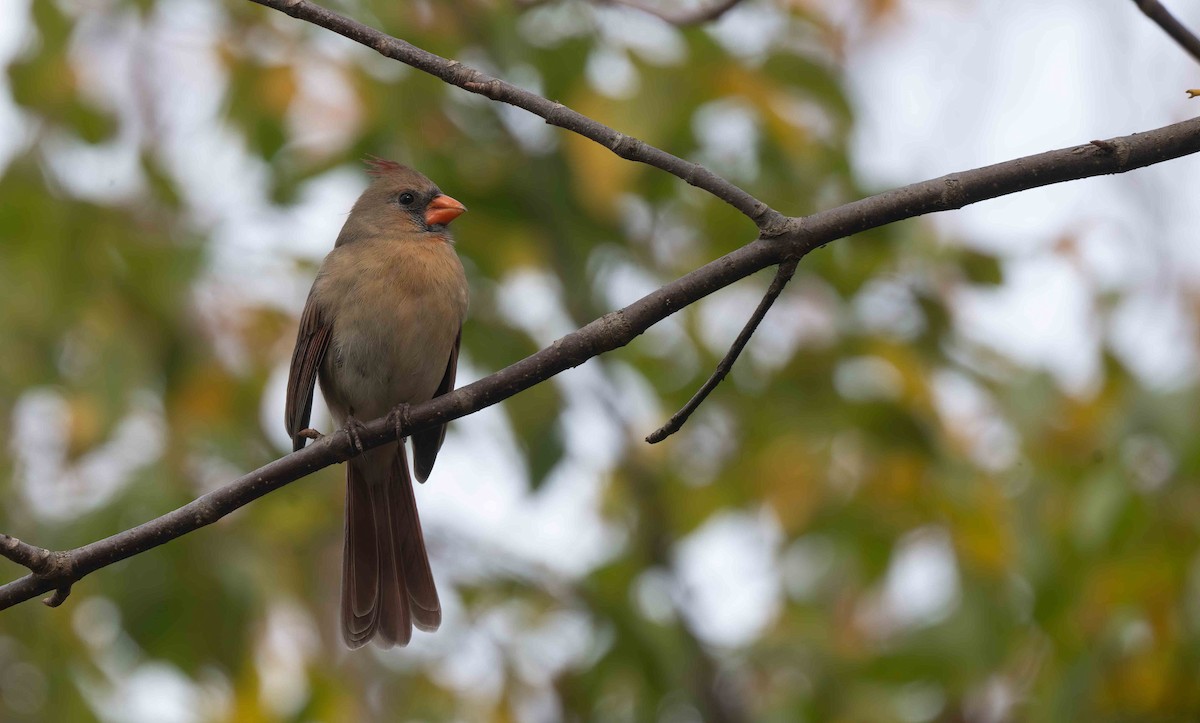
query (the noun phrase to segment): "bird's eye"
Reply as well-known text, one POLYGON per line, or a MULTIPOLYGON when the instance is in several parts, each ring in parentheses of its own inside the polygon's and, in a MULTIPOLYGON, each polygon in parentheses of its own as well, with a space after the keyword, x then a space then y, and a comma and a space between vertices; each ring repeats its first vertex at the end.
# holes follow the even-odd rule
POLYGON ((415 201, 415 197, 413 193, 409 192, 405 192, 400 194, 397 200, 402 205, 406 206, 411 204, 415 201))

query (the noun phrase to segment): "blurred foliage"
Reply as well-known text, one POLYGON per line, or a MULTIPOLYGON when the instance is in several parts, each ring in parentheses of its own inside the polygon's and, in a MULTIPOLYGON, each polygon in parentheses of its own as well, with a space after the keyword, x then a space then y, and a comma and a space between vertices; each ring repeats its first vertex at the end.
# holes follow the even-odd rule
MULTIPOLYGON (((264 499, 215 526, 91 575, 58 611, 29 602, 0 614, 0 720, 716 720, 1180 720, 1200 717, 1200 451, 1195 388, 1155 392, 1109 355, 1093 387, 1076 393, 962 335, 954 304, 963 294, 1004 285, 1002 261, 937 237, 925 222, 907 222, 838 242, 811 255, 733 374, 683 432, 655 448, 639 441, 703 381, 744 318, 769 277, 758 275, 603 359, 590 361, 607 399, 589 409, 622 437, 596 504, 618 534, 603 562, 569 574, 429 530, 442 593, 462 608, 425 649, 346 655, 332 633, 340 550, 341 470, 326 470, 264 499), (722 520, 746 520, 768 540, 770 585, 755 609, 694 604, 678 575, 686 539, 722 520), (954 577, 892 588, 903 551, 948 549, 954 577), (712 635, 708 615, 762 621, 734 642, 712 635), (905 599, 937 585, 951 597, 905 618, 905 599), (653 415, 634 415, 633 389, 651 390, 653 415)), ((54 549, 88 543, 153 517, 278 456, 281 410, 265 407, 264 394, 287 361, 302 296, 254 291, 254 279, 229 281, 228 237, 240 214, 204 176, 254 180, 269 210, 297 210, 317 181, 370 153, 411 162, 472 209, 455 227, 474 289, 464 357, 485 373, 529 355, 562 330, 513 314, 505 284, 523 273, 552 281, 562 322, 577 326, 753 238, 753 229, 738 213, 678 180, 374 55, 323 31, 247 2, 33 0, 25 33, 5 73, 23 128, 0 165, 0 410, 0 530, 54 549), (210 124, 211 136, 189 135, 188 117, 210 124)), ((846 152, 854 115, 838 64, 847 40, 813 3, 748 2, 725 18, 735 26, 751 13, 785 29, 758 46, 703 27, 678 31, 638 11, 560 0, 522 4, 345 0, 338 9, 432 51, 481 66, 672 152, 704 163, 789 214, 805 214, 865 195, 846 152)), ((527 473, 529 505, 545 502, 550 478, 571 473, 564 387, 548 383, 503 405, 527 473)), ((288 247, 287 226, 266 224, 280 262, 305 289, 317 259, 288 247)), ((891 22, 894 2, 861 1, 861 23, 891 22)), ((1118 300, 1096 295, 1099 316, 1118 300)))

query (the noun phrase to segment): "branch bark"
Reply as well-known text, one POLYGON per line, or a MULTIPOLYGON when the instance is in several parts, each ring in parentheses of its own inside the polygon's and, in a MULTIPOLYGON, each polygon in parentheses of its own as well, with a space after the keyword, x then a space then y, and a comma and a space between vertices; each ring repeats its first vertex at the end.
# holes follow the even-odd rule
POLYGON ((1134 0, 1135 3, 1144 14, 1163 29, 1170 37, 1196 60, 1200 62, 1200 40, 1181 23, 1157 0, 1134 0))
POLYGON ((619 5, 632 8, 660 19, 675 26, 682 27, 698 25, 717 20, 740 3, 744 0, 720 0, 705 7, 701 7, 690 11, 677 11, 673 12, 660 9, 652 5, 642 3, 637 0, 600 0, 608 4, 619 5))

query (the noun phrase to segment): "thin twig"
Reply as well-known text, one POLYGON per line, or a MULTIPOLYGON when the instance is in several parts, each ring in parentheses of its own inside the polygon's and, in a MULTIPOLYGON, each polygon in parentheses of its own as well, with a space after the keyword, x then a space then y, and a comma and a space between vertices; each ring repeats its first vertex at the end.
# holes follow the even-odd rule
POLYGON ((1196 60, 1200 62, 1200 39, 1190 31, 1171 14, 1158 0, 1133 0, 1142 12, 1158 25, 1186 51, 1196 60))
POLYGON ((42 602, 47 606, 53 608, 61 606, 65 602, 71 591, 73 583, 66 583, 52 591, 47 597, 43 598, 42 602))
POLYGON ((721 0, 707 7, 702 7, 687 11, 677 11, 673 12, 660 9, 652 5, 645 4, 637 0, 600 0, 608 4, 625 6, 656 17, 678 27, 694 26, 717 20, 726 13, 741 3, 744 0, 721 0))
POLYGON ((699 406, 730 372, 732 367, 769 310, 794 274, 798 260, 790 259, 780 264, 774 278, 757 307, 722 360, 708 379, 688 402, 663 425, 645 438, 648 443, 654 444, 662 441, 679 430, 699 406))
POLYGON ((571 131, 597 142, 622 158, 647 164, 665 171, 692 185, 707 191, 740 211, 756 224, 764 236, 774 236, 781 230, 786 217, 744 190, 699 164, 687 161, 633 137, 621 133, 566 106, 525 90, 456 61, 439 56, 306 0, 250 0, 325 28, 368 47, 385 56, 399 61, 465 90, 524 109, 541 117, 549 124, 571 131))
POLYGON ((42 601, 48 606, 56 607, 62 604, 70 594, 71 586, 70 577, 72 573, 70 559, 61 553, 30 545, 6 534, 0 533, 0 555, 29 569, 32 573, 28 577, 58 584, 51 595, 42 601))
POLYGON ((35 574, 45 573, 52 565, 52 551, 30 545, 14 537, 0 533, 0 555, 16 563, 25 567, 35 574))

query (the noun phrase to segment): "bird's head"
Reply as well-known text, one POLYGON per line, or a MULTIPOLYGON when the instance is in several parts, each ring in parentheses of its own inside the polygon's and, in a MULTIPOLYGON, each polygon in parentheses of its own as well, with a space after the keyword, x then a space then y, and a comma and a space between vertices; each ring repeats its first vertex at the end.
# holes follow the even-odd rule
POLYGON ((351 213, 352 217, 359 216, 373 226, 419 232, 444 233, 445 226, 467 210, 463 204, 440 191, 436 184, 419 172, 396 162, 368 156, 365 161, 368 166, 368 173, 373 179, 369 188, 362 194, 351 213))

